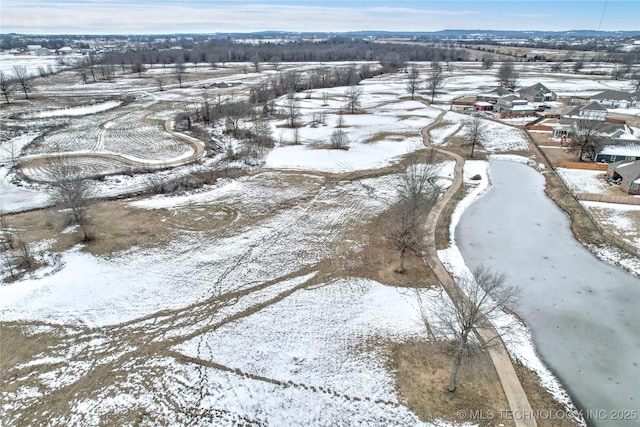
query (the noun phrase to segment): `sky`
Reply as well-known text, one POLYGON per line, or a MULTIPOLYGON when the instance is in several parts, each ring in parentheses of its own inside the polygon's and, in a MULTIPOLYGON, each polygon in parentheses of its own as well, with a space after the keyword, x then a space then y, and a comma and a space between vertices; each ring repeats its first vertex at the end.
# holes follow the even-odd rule
POLYGON ((507 1, 457 0, 446 1, 416 0, 180 0, 1 0, 0 5, 0 33, 51 34, 163 34, 186 33, 248 32, 274 30, 301 32, 311 31, 336 32, 367 30, 402 31, 435 31, 447 29, 486 30, 534 30, 557 31, 567 30, 640 31, 640 0, 511 0, 507 1))

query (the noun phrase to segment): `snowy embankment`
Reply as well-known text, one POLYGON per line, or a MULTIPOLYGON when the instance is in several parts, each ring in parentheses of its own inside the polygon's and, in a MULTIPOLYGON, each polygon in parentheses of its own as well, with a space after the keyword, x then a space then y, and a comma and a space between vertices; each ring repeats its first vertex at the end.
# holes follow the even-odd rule
MULTIPOLYGON (((466 161, 464 169, 464 183, 472 188, 464 199, 458 203, 452 215, 450 227, 450 245, 447 249, 439 250, 438 255, 448 271, 456 280, 470 276, 471 272, 467 265, 457 245, 455 237, 455 229, 465 210, 473 203, 490 189, 489 162, 485 161, 466 161), (481 179, 471 179, 479 175, 481 179)), ((571 413, 578 413, 570 398, 558 380, 539 358, 536 351, 528 328, 512 315, 504 312, 498 321, 513 328, 509 333, 509 339, 504 340, 510 355, 536 374, 540 380, 540 384, 550 392, 558 402, 562 403, 571 413)), ((518 156, 502 156, 491 156, 496 159, 516 161, 531 164, 530 159, 518 156)))

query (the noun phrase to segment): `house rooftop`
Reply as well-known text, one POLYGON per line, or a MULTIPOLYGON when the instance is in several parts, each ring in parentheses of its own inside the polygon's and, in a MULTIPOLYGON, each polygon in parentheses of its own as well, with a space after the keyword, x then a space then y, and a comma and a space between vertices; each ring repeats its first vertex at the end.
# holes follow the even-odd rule
POLYGON ((592 99, 599 100, 618 100, 631 101, 631 94, 622 91, 612 90, 607 90, 592 96, 591 100, 592 99))
POLYGON ((629 156, 640 157, 640 143, 628 142, 622 142, 624 143, 612 144, 605 144, 599 153, 604 155, 629 156))
POLYGON ((640 160, 630 162, 623 162, 614 169, 617 174, 627 181, 631 183, 640 178, 640 160))

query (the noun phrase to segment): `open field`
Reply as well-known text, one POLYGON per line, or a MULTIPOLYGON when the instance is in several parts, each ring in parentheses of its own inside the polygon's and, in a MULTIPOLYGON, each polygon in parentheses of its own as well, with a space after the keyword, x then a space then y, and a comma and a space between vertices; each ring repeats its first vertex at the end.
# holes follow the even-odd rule
MULTIPOLYGON (((35 247, 43 266, 12 281, 5 270, 0 288, 2 396, 1 418, 11 425, 186 425, 465 425, 455 412, 463 408, 502 410, 508 407, 498 378, 486 354, 463 368, 456 402, 445 389, 451 348, 446 336, 430 341, 415 300, 417 291, 433 315, 442 300, 442 286, 419 254, 409 256, 406 275, 394 273, 399 257, 382 235, 381 219, 396 199, 405 157, 425 150, 420 131, 434 122, 453 99, 496 84, 495 70, 480 70, 478 63, 456 64, 433 105, 423 96, 408 100, 405 73, 378 76, 361 82, 363 93, 358 112, 342 114, 346 86, 297 94, 300 112, 295 132, 281 113, 267 119, 275 145, 254 163, 226 159, 224 152, 209 152, 170 127, 175 114, 201 101, 205 84, 210 95, 246 97, 249 87, 277 71, 246 72, 242 67, 211 69, 205 65, 189 68, 182 88, 170 79, 169 69, 151 68, 142 78, 127 73, 110 83, 82 84, 74 74, 62 73, 38 82, 32 101, 19 100, 2 110, 1 120, 7 129, 25 128, 22 136, 2 134, 1 209, 11 230, 35 247), (44 183, 25 182, 24 177, 46 182, 48 159, 63 152, 87 175, 109 175, 91 182, 94 193, 99 199, 89 207, 95 240, 84 244, 51 206, 51 189, 44 183), (152 182, 183 177, 197 173, 216 174, 210 184, 176 194, 123 197, 147 189, 152 182), (340 120, 349 140, 348 149, 331 149, 328 143, 340 120), (161 76, 168 80, 161 92, 154 79, 161 76), (23 165, 20 174, 10 168, 14 160, 23 165), (323 124, 313 118, 319 111, 326 115, 323 124)), ((521 327, 518 371, 534 409, 573 410, 561 387, 536 356, 526 327, 521 327)), ((522 129, 484 119, 489 140, 477 157, 528 152, 529 142, 522 129)), ((433 144, 468 156, 468 148, 461 145, 468 127, 469 116, 447 110, 440 125, 430 131, 433 144)), ((523 75, 523 85, 538 79, 556 91, 590 93, 606 87, 625 87, 626 82, 566 78, 533 71, 523 75)), ((605 205, 600 216, 608 226, 638 242, 636 213, 625 211, 612 215, 605 205)), ((465 171, 466 193, 479 196, 489 181, 484 174, 480 185, 472 177, 486 172, 487 161, 476 160, 465 171)), ((435 182, 444 189, 453 181, 453 162, 439 157, 435 182)), ((212 134, 226 147, 240 151, 242 142, 220 132, 212 134)), ((282 69, 308 71, 319 64, 282 64, 282 69)), ((597 178, 583 176, 572 183, 597 187, 597 178)), ((287 97, 275 99, 275 108, 286 109, 287 97)), ((441 231, 439 246, 450 240, 449 231, 441 231)), ((574 419, 560 425, 578 425, 574 419)))

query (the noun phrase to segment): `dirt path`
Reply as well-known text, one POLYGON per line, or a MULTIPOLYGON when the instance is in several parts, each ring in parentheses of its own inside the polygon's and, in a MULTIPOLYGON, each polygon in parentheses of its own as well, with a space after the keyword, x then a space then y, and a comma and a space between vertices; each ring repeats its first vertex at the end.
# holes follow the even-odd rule
MULTIPOLYGON (((537 426, 536 420, 522 414, 532 414, 532 410, 526 395, 517 375, 508 353, 498 333, 492 328, 488 329, 484 328, 476 331, 480 338, 486 342, 491 341, 498 343, 488 350, 499 377, 512 414, 517 414, 521 416, 514 416, 514 421, 517 427, 533 427, 537 426)), ((463 173, 464 159, 457 154, 438 148, 438 152, 455 159, 455 175, 451 185, 429 213, 424 227, 425 243, 425 259, 438 277, 447 294, 452 295, 457 285, 445 268, 438 256, 435 241, 435 229, 440 215, 444 208, 461 186, 463 181, 463 173)), ((421 130, 425 146, 430 147, 429 131, 441 122, 447 111, 443 111, 432 124, 421 130)))
POLYGON ((97 158, 117 161, 132 167, 148 169, 174 167, 180 166, 194 162, 201 158, 205 153, 205 146, 203 142, 195 138, 172 130, 172 119, 167 119, 164 124, 165 131, 175 138, 179 140, 193 149, 193 153, 188 156, 183 156, 169 160, 155 160, 143 159, 130 155, 126 155, 110 152, 98 152, 103 149, 104 141, 104 129, 99 134, 96 143, 92 151, 75 151, 60 153, 49 153, 23 156, 17 159, 20 164, 24 165, 31 161, 61 158, 97 158))

